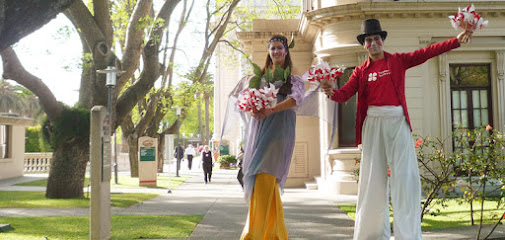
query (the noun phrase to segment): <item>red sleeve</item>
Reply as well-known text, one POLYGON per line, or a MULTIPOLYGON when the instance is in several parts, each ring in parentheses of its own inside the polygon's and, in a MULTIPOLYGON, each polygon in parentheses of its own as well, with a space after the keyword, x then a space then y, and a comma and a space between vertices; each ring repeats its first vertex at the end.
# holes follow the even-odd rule
POLYGON ((334 93, 330 100, 332 100, 340 103, 345 102, 349 99, 354 95, 355 95, 358 90, 359 86, 359 76, 360 76, 359 72, 361 72, 361 68, 360 67, 356 67, 355 69, 349 78, 349 79, 345 85, 339 89, 333 89, 334 93))
POLYGON ((455 37, 450 39, 443 42, 437 43, 421 49, 408 53, 396 53, 402 60, 405 65, 405 69, 407 69, 416 66, 425 62, 429 59, 451 50, 459 47, 460 43, 458 41, 457 37, 455 37))

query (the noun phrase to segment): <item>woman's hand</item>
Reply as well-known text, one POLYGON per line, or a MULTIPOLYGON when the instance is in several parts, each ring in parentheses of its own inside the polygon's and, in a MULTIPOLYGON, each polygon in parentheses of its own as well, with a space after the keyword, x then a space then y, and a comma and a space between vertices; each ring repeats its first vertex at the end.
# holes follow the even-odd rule
POLYGON ((273 111, 272 109, 261 109, 261 110, 253 112, 252 111, 252 116, 258 121, 260 121, 264 119, 270 115, 273 111))
POLYGON ((333 96, 334 92, 333 93, 333 88, 330 82, 328 81, 322 81, 320 87, 321 85, 321 87, 323 91, 329 98, 333 96))
POLYGON ((470 41, 473 34, 473 31, 470 30, 466 30, 464 31, 459 34, 458 34, 457 38, 459 43, 468 43, 470 41))

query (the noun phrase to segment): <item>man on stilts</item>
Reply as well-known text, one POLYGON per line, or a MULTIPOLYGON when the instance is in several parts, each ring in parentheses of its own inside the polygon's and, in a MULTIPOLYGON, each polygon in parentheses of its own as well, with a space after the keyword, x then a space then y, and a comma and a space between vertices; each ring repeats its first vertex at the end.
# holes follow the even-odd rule
POLYGON ((358 99, 356 121, 356 144, 362 144, 362 149, 354 234, 354 239, 373 240, 389 240, 391 235, 389 216, 389 185, 391 189, 391 195, 394 218, 394 231, 395 239, 422 239, 420 210, 421 194, 421 186, 419 172, 405 96, 405 73, 407 69, 423 63, 429 59, 458 47, 462 43, 466 43, 472 37, 472 32, 466 31, 451 39, 408 53, 396 53, 392 54, 383 51, 383 45, 388 33, 382 30, 379 21, 375 19, 366 19, 362 25, 362 34, 357 36, 357 40, 369 52, 369 58, 360 66, 356 67, 346 84, 340 89, 334 89, 329 82, 322 82, 323 91, 335 102, 344 102, 358 92, 358 99), (391 173, 391 177, 388 181, 388 167, 391 173))

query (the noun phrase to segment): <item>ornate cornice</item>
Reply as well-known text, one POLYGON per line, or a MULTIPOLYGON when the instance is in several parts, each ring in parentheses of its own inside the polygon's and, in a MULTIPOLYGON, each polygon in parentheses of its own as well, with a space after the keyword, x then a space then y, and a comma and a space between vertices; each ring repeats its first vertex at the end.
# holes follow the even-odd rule
MULTIPOLYGON (((456 13, 458 8, 468 6, 469 2, 460 1, 456 2, 396 2, 362 2, 353 4, 349 4, 323 8, 304 13, 300 22, 299 30, 303 36, 309 39, 313 39, 317 31, 321 28, 329 24, 359 20, 360 21, 370 18, 385 19, 408 19, 431 18, 445 18, 456 13)), ((475 5, 479 13, 487 17, 505 17, 505 1, 484 1, 482 2, 476 2, 475 5)))

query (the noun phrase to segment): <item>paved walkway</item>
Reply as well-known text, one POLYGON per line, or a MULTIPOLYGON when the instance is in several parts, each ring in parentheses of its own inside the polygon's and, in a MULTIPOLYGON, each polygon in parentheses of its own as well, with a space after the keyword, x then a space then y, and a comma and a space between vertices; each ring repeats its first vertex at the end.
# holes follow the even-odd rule
MULTIPOLYGON (((203 219, 196 227, 189 239, 223 240, 239 239, 247 214, 247 207, 242 196, 242 190, 236 179, 236 170, 215 170, 210 184, 203 184, 203 176, 201 169, 195 168, 190 171, 186 169, 181 170, 182 175, 192 177, 170 194, 166 189, 148 189, 149 191, 162 193, 157 197, 125 209, 113 208, 112 212, 116 215, 204 215, 203 219)), ((352 239, 354 221, 335 206, 340 203, 352 203, 356 202, 356 196, 341 195, 337 196, 329 196, 314 190, 309 190, 298 188, 286 189, 282 197, 284 205, 286 222, 290 239, 307 239, 311 240, 338 239, 352 239)), ((89 209, 0 209, 0 216, 53 216, 78 215, 85 216, 89 215, 89 209)), ((463 228, 424 233, 423 237, 427 240, 456 239, 474 239, 478 228, 463 228)), ((11 186, 14 184, 44 178, 36 175, 28 175, 21 178, 0 180, 0 191, 44 191, 43 187, 29 187, 11 186)), ((505 239, 505 227, 501 225, 491 239, 505 239)), ((138 191, 140 190, 112 189, 112 192, 138 191)), ((488 232, 487 227, 483 232, 488 232)))

